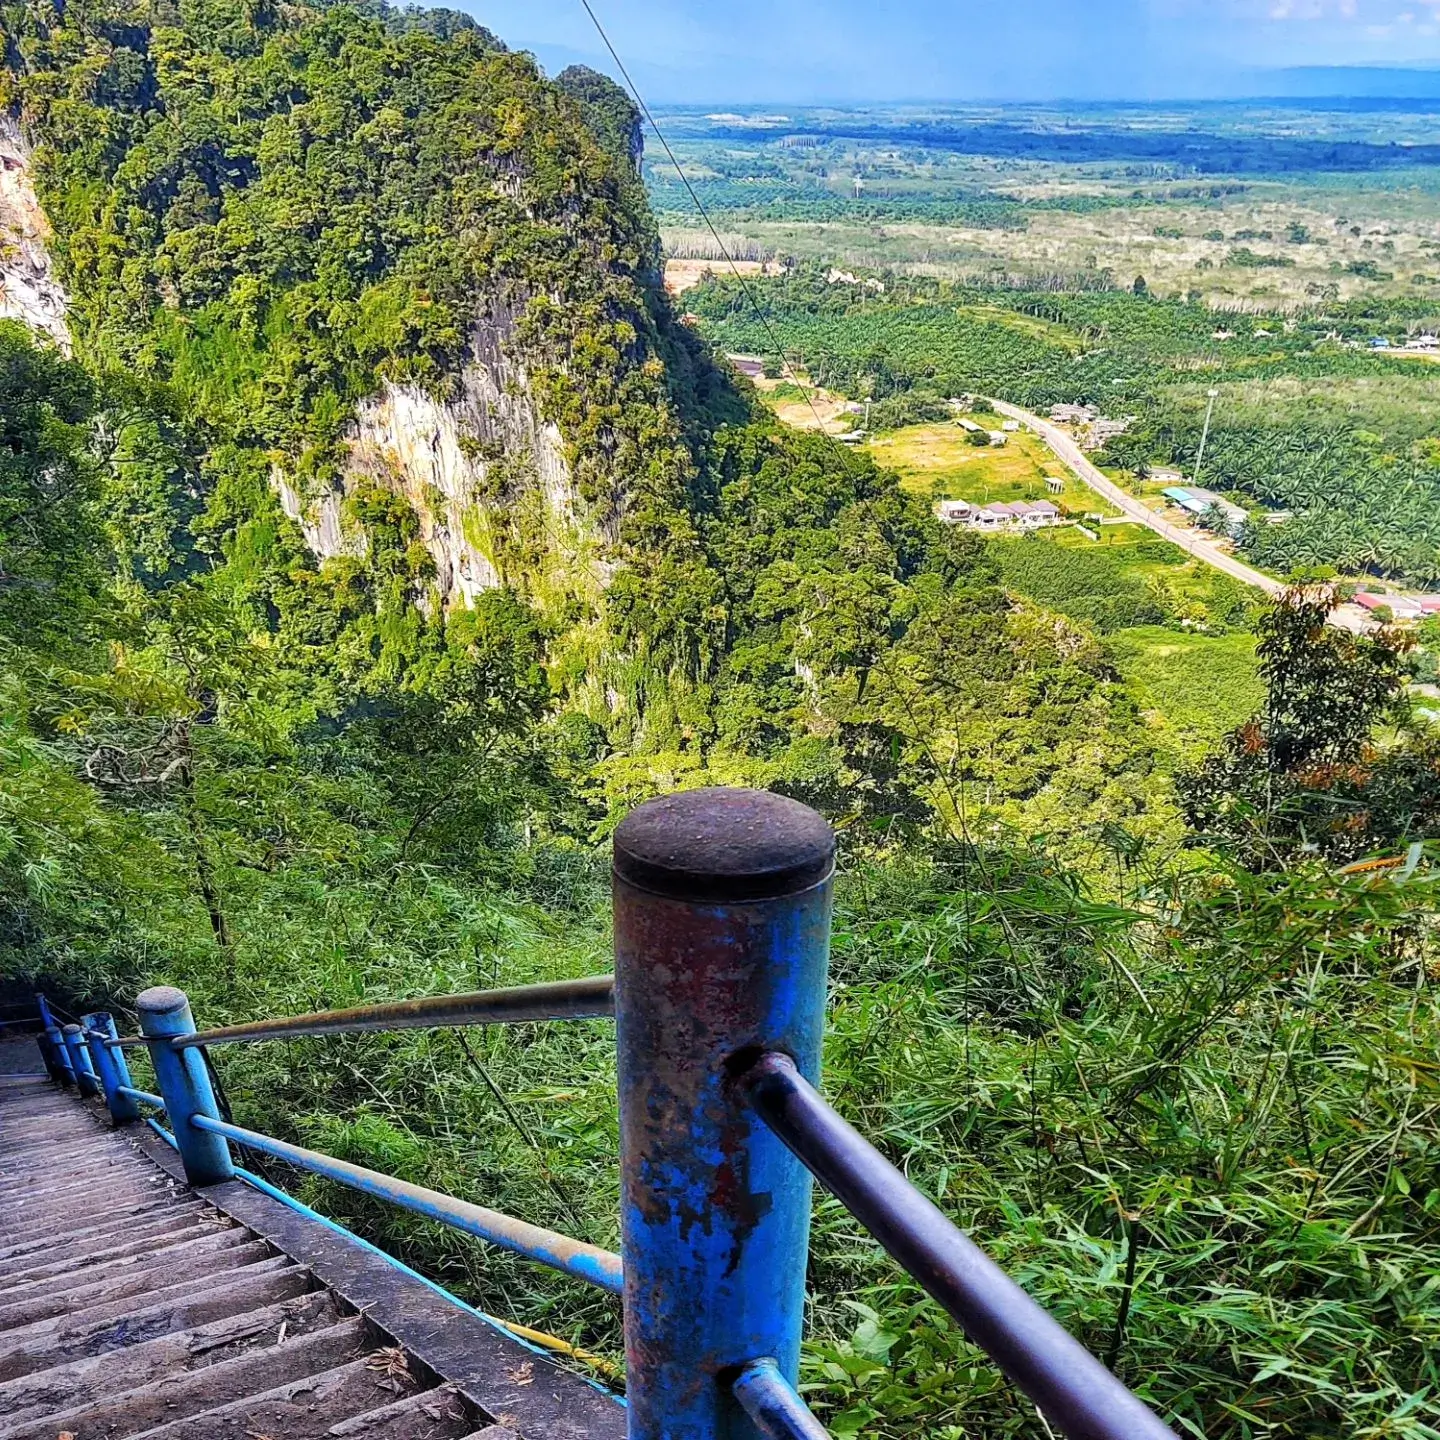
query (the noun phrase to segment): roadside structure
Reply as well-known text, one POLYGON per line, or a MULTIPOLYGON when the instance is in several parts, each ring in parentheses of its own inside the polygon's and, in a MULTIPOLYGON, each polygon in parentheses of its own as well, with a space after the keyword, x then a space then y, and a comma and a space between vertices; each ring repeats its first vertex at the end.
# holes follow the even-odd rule
POLYGON ((1049 500, 1000 502, 977 506, 961 498, 937 502, 937 516, 942 522, 965 525, 970 528, 989 533, 1046 528, 1059 524, 1062 519, 1060 509, 1049 500))

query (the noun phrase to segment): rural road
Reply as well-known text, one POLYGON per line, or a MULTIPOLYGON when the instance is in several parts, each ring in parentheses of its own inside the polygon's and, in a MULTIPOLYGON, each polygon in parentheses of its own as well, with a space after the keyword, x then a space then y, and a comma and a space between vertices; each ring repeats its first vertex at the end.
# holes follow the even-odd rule
POLYGON ((1285 587, 1281 582, 1244 564, 1195 531, 1170 522, 1110 480, 1087 458, 1074 438, 1061 427, 1014 405, 996 399, 995 407, 1002 414, 1025 425, 1039 435, 1063 463, 1086 485, 1125 514, 1177 546, 1240 582, 1254 586, 1271 595, 1281 593, 1285 587))

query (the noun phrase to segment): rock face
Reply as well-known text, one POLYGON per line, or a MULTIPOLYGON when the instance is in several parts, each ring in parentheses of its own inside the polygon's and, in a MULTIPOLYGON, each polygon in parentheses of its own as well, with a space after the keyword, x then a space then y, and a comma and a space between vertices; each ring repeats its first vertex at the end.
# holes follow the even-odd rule
MULTIPOLYGON (((317 560, 366 554, 367 536, 347 515, 346 498, 362 486, 381 486, 407 498, 433 562, 433 583, 417 600, 428 608, 470 604, 480 592, 509 582, 547 597, 578 594, 594 599, 609 581, 612 567, 603 556, 612 538, 603 526, 581 524, 579 503, 560 430, 540 417, 524 365, 511 353, 516 311, 500 303, 474 328, 469 359, 443 400, 417 386, 389 384, 358 406, 347 436, 350 454, 337 484, 303 494, 279 465, 272 470, 272 482, 284 511, 298 523, 317 560)), ((31 182, 28 147, 13 120, 0 115, 0 317, 17 318, 70 355, 66 293, 54 276, 46 244, 50 231, 31 182)))
POLYGON ((510 582, 534 590, 537 575, 552 588, 595 594, 609 581, 611 567, 596 550, 603 538, 577 520, 578 501, 560 430, 539 416, 523 365, 505 353, 503 345, 513 333, 513 315, 506 310, 475 327, 469 361, 456 378, 452 394, 441 401, 415 385, 388 384, 358 407, 347 435, 349 454, 341 482, 302 496, 279 469, 272 473, 284 510, 297 521, 317 559, 365 553, 364 532, 348 518, 345 499, 363 485, 377 485, 406 497, 418 518, 420 535, 434 564, 434 590, 421 603, 468 604, 482 591, 510 582), (507 574, 507 559, 524 543, 527 530, 530 542, 522 573, 507 574))
POLYGON ((71 341, 66 321, 68 306, 66 293, 54 277, 46 244, 50 231, 33 189, 28 162, 29 150, 14 119, 0 113, 0 317, 20 320, 37 333, 47 336, 65 355, 71 354, 71 341))
MULTIPOLYGON (((595 596, 605 587, 612 569, 602 556, 606 537, 579 525, 576 493, 559 429, 539 416, 523 365, 506 352, 514 330, 514 312, 502 306, 474 328, 469 359, 444 401, 415 386, 390 384, 358 406, 347 437, 350 453, 340 483, 303 495, 279 466, 270 475, 284 512, 298 523, 318 561, 367 553, 365 531, 347 518, 346 497, 363 484, 381 485, 410 501, 435 570, 431 591, 418 597, 423 606, 469 605, 483 590, 540 577, 540 588, 595 596), (524 530, 531 534, 524 574, 507 575, 505 562, 524 530)), ((46 244, 50 231, 30 177, 29 148, 13 119, 0 114, 0 317, 18 319, 71 355, 66 293, 54 273, 46 244)))

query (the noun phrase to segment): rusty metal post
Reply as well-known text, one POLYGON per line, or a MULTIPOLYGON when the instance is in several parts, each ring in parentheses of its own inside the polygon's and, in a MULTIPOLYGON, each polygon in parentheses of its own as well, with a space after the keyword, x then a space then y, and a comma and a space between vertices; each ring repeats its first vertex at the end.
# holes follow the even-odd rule
POLYGON ((100 1094, 100 1085, 93 1069, 81 1026, 71 1022, 63 1027, 62 1034, 64 1049, 81 1096, 87 1098, 100 1094))
POLYGON ((176 1037, 193 1034, 196 1029, 186 994, 174 987, 158 986, 142 991, 135 1001, 142 1034, 147 1038, 147 1047, 188 1182, 194 1186, 205 1186, 234 1178, 234 1169, 226 1139, 194 1128, 190 1118, 198 1114, 213 1120, 221 1119, 202 1051, 193 1048, 175 1049, 170 1042, 176 1037))
POLYGON ((112 1122, 118 1125, 137 1121, 140 1117, 139 1107, 132 1097, 121 1092, 121 1087, 133 1087, 123 1051, 106 1045, 105 1038, 116 1039, 119 1033, 109 1012, 98 1012, 82 1017, 86 1032, 85 1036, 92 1064, 101 1086, 112 1122))
POLYGON ((759 1051, 775 1049, 791 1056, 804 1074, 818 1081, 826 990, 835 839, 827 823, 810 808, 771 793, 708 788, 669 796, 641 806, 620 825, 614 839, 614 913, 629 1440, 759 1440, 763 1433, 734 1396, 733 1382, 750 1362, 769 1359, 792 1385, 798 1377, 812 1182, 802 1166, 757 1116, 730 1077, 759 1051))

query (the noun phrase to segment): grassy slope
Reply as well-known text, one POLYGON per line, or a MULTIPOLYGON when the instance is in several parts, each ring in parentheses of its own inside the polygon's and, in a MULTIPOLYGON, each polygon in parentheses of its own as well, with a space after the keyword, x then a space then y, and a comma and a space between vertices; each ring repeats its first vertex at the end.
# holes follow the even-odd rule
POLYGON ((1179 632, 1159 626, 1137 626, 1118 632, 1110 641, 1122 669, 1144 706, 1161 714, 1188 754, 1212 747, 1221 736, 1254 714, 1264 695, 1257 673, 1254 636, 1244 633, 1215 636, 1179 632))

